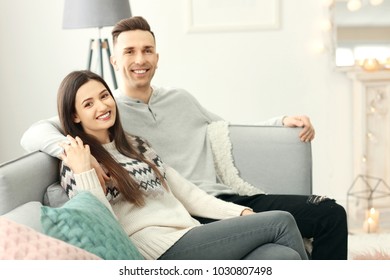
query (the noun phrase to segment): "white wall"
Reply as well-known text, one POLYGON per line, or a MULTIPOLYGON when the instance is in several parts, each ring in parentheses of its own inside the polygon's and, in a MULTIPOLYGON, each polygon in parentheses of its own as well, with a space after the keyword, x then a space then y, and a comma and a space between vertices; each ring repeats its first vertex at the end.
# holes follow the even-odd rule
MULTIPOLYGON (((313 143, 314 193, 329 195, 344 203, 347 191, 353 179, 352 169, 351 102, 350 83, 344 74, 335 71, 329 52, 319 54, 312 51, 309 47, 324 36, 319 23, 327 14, 321 0, 281 1, 281 27, 275 30, 211 33, 186 33, 185 23, 187 19, 186 0, 130 0, 133 15, 141 15, 147 19, 156 33, 160 60, 158 72, 154 80, 155 84, 185 87, 196 96, 204 106, 232 122, 252 123, 282 114, 308 114, 316 128, 316 138, 313 143)), ((0 3, 0 32, 1 36, 0 53, 1 101, 0 120, 1 138, 0 163, 25 153, 18 143, 22 134, 33 122, 56 115, 56 91, 61 80, 71 70, 85 68, 89 38, 97 36, 97 31, 92 29, 80 30, 62 30, 63 1, 41 0, 8 0, 0 3)), ((103 36, 110 38, 111 28, 103 28, 103 36)))

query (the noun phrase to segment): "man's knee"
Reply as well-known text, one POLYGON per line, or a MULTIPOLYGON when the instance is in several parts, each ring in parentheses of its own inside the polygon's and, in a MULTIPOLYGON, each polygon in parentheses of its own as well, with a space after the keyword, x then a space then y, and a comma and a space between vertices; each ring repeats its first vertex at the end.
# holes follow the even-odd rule
POLYGON ((332 214, 336 216, 340 219, 346 219, 347 215, 346 211, 344 207, 340 205, 335 202, 333 202, 330 208, 331 214, 332 214))
POLYGON ((324 214, 326 221, 327 219, 329 224, 330 223, 334 225, 338 225, 344 227, 346 227, 347 223, 347 214, 345 208, 334 201, 330 201, 323 204, 328 204, 324 207, 323 211, 326 211, 325 216, 324 214))

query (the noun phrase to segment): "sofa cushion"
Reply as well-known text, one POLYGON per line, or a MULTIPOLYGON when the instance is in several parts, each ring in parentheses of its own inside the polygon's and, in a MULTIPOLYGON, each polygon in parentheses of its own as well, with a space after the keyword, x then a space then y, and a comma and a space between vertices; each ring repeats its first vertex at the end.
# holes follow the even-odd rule
POLYGON ((64 189, 60 184, 61 183, 57 182, 48 187, 44 195, 43 202, 44 206, 56 207, 60 207, 64 205, 69 199, 69 198, 64 189))
POLYGON ((22 205, 3 215, 2 216, 21 224, 25 225, 39 232, 43 233, 43 229, 42 228, 40 219, 41 211, 42 204, 40 202, 36 201, 32 201, 22 205))
POLYGON ((59 208, 53 208, 46 206, 42 206, 41 217, 42 225, 45 233, 51 236, 84 249, 105 259, 115 260, 136 259, 143 259, 137 248, 133 244, 117 220, 111 213, 109 209, 92 194, 84 191, 79 193, 59 208))
POLYGON ((88 260, 96 260, 100 259, 99 257, 86 251, 57 239, 50 237, 38 232, 33 229, 2 216, 0 219, 0 259, 3 260, 88 260))
POLYGON ((52 157, 46 154, 37 151, 23 156, 11 161, 0 164, 0 215, 4 214, 19 206, 31 201, 43 201, 43 196, 48 186, 58 181, 59 175, 59 170, 58 159, 52 157))

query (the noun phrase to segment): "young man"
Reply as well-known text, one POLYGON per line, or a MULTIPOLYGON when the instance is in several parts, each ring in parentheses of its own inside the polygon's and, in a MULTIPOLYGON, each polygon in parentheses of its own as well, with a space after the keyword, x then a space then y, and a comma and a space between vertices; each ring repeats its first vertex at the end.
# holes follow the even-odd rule
MULTIPOLYGON (((245 193, 240 195, 231 187, 218 183, 211 150, 210 144, 207 138, 207 127, 211 122, 221 120, 221 118, 203 108, 193 96, 183 89, 173 88, 163 88, 152 86, 151 82, 157 67, 159 56, 156 50, 156 44, 154 35, 147 21, 140 17, 133 17, 118 22, 112 31, 114 47, 114 52, 111 61, 116 71, 120 74, 122 83, 116 93, 116 97, 124 129, 131 134, 141 136, 147 139, 164 160, 188 179, 209 193, 224 200, 250 207, 256 212, 260 212, 272 210, 284 210, 290 212, 294 217, 303 237, 313 238, 313 249, 311 255, 311 259, 347 259, 347 223, 345 210, 333 200, 324 197, 312 196, 284 195, 266 195, 258 189, 247 189, 245 193)), ((58 119, 39 121, 28 129, 22 137, 21 144, 27 151, 40 150, 57 157, 63 151, 57 144, 65 139, 59 131, 59 124, 58 119)), ((314 137, 314 130, 308 117, 303 116, 295 117, 279 117, 263 123, 267 125, 292 126, 303 127, 300 135, 301 141, 311 141, 314 137)), ((104 177, 101 173, 101 182, 104 177)))

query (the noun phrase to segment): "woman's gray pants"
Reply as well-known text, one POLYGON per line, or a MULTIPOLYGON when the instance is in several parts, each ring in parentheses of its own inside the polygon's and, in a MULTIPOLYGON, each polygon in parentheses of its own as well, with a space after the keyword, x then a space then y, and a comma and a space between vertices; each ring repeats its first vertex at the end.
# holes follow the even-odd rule
POLYGON ((203 260, 208 259, 221 260, 225 259, 232 260, 237 260, 241 259, 250 260, 295 260, 308 259, 304 246, 303 241, 294 219, 290 213, 282 211, 268 211, 214 222, 193 228, 188 232, 163 254, 159 259, 164 260, 172 260, 176 259, 189 260, 203 260))

